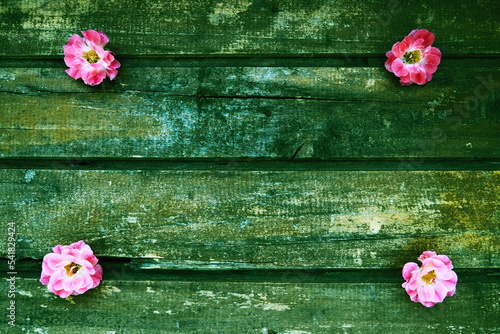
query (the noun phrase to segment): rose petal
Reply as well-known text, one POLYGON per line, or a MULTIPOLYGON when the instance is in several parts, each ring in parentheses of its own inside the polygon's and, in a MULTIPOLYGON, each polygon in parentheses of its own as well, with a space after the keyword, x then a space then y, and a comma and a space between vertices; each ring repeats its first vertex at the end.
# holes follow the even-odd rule
POLYGON ((405 280, 408 281, 410 280, 412 276, 412 272, 416 270, 419 270, 419 266, 416 263, 410 262, 408 263, 407 263, 403 266, 402 275, 405 280))
POLYGON ((425 71, 424 70, 420 70, 416 73, 410 73, 410 77, 413 82, 419 84, 417 85, 422 85, 426 83, 427 81, 427 76, 425 71))
POLYGON ((421 50, 425 47, 421 44, 424 42, 424 39, 420 38, 419 39, 415 39, 415 41, 411 44, 410 49, 414 49, 413 50, 417 49, 421 50))
POLYGON ((387 59, 384 64, 385 68, 400 78, 401 85, 410 85, 414 83, 422 85, 428 82, 433 78, 432 74, 435 73, 440 62, 441 56, 440 50, 431 46, 435 38, 434 34, 425 29, 417 29, 412 31, 400 42, 394 43, 390 51, 386 53, 387 59), (410 51, 419 50, 422 52, 422 58, 418 63, 412 64, 406 63, 405 54, 410 51), (404 66, 399 63, 395 63, 399 58, 404 66))
POLYGON ((400 77, 400 84, 403 85, 411 85, 413 83, 410 77, 410 74, 408 74, 408 75, 400 77))
POLYGON ((106 74, 105 70, 101 67, 102 68, 95 68, 90 66, 85 69, 81 71, 82 78, 85 83, 89 85, 95 85, 99 84, 103 81, 106 76, 106 74))
POLYGON ((75 295, 80 294, 98 285, 102 279, 102 266, 96 265, 97 259, 94 255, 90 247, 82 241, 66 246, 58 245, 52 249, 59 253, 50 253, 44 256, 44 260, 42 263, 42 273, 40 278, 40 282, 47 286, 48 290, 61 297, 65 298, 70 295, 75 295), (67 266, 73 263, 79 265, 78 269, 71 273, 67 266))
POLYGON ((422 262, 424 260, 428 258, 429 258, 433 257, 437 255, 436 252, 432 251, 424 251, 418 258, 418 260, 422 262))
POLYGON ((393 72, 391 67, 392 63, 396 58, 393 52, 392 51, 388 51, 386 54, 387 59, 384 65, 387 70, 392 73, 393 72))
POLYGON ((421 64, 417 63, 413 64, 406 65, 406 66, 408 73, 418 73, 422 71, 423 71, 423 66, 421 64))
POLYGON ((456 286, 458 279, 456 273, 450 268, 453 268, 451 261, 446 255, 438 255, 434 252, 430 251, 425 251, 418 258, 422 263, 421 269, 411 271, 411 269, 419 268, 416 264, 408 263, 403 266, 403 276, 406 281, 403 285, 411 300, 422 303, 424 306, 429 307, 441 302, 448 296, 452 296, 455 292, 456 286))
POLYGON ((436 302, 437 303, 442 302, 446 296, 448 292, 448 291, 444 285, 441 281, 436 281, 436 283, 434 285, 435 297, 432 301, 436 302))
POLYGON ((428 285, 420 285, 417 289, 418 294, 420 299, 424 301, 433 301, 435 297, 435 291, 433 283, 428 285))
MULTIPOLYGON (((121 64, 116 60, 110 51, 106 51, 103 47, 109 42, 109 39, 104 33, 93 30, 82 31, 83 39, 77 35, 73 35, 70 39, 67 44, 63 46, 65 56, 64 60, 69 69, 65 71, 74 79, 78 79, 82 78, 84 82, 89 85, 96 85, 101 83, 107 75, 112 80, 116 77, 118 73, 117 69, 121 64), (92 57, 97 62, 89 63, 88 52, 94 51, 98 58, 92 57)), ((83 241, 79 241, 70 245, 57 247, 57 252, 63 255, 71 254, 76 257, 81 257, 88 258, 95 266, 96 260, 86 254, 90 254, 83 241)))
POLYGON ((394 54, 396 58, 400 58, 404 56, 404 55, 408 50, 411 44, 406 39, 401 42, 395 43, 392 49, 392 51, 394 54))
POLYGON ((103 47, 109 42, 109 38, 104 33, 93 30, 88 30, 84 32, 82 32, 82 34, 87 42, 90 43, 93 48, 98 47, 103 47))
POLYGON ((422 44, 423 46, 427 46, 431 45, 434 41, 435 39, 435 35, 427 30, 425 29, 419 29, 417 30, 412 30, 414 31, 410 32, 410 35, 416 39, 422 39, 424 40, 422 44))
POLYGON ((399 77, 405 76, 408 75, 408 70, 406 66, 404 64, 401 59, 397 58, 392 63, 391 68, 395 75, 399 77))

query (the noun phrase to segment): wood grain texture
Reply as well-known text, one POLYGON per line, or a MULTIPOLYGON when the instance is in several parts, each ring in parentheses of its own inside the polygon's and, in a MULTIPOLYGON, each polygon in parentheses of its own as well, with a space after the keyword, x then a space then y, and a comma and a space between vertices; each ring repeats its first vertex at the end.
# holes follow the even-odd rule
MULTIPOLYGON (((458 268, 494 268, 500 265, 499 203, 500 175, 498 171, 443 172, 275 171, 126 170, 2 170, 0 174, 2 199, 0 221, 16 221, 19 238, 17 253, 19 258, 41 258, 56 244, 66 244, 82 239, 91 245, 98 256, 148 259, 142 268, 160 269, 283 268, 395 268, 418 256, 422 250, 429 249, 449 255, 458 268)), ((5 238, 0 239, 1 257, 6 255, 5 238)))
MULTIPOLYGON (((3 0, 0 7, 0 225, 13 222, 16 228, 16 328, 6 325, 9 284, 0 284, 0 332, 25 333, 246 333, 269 334, 352 333, 500 333, 500 109, 498 105, 500 39, 498 14, 500 2, 493 0, 452 1, 349 0, 203 0, 85 1, 3 0), (105 269, 100 287, 66 300, 49 293, 38 281, 43 256, 58 244, 68 244, 81 239, 89 243, 105 269), (103 31, 111 38, 108 47, 122 64, 117 79, 91 88, 66 76, 62 48, 72 34, 89 29, 103 31), (456 295, 429 309, 410 301, 402 286, 401 267, 428 249, 451 257, 459 278, 456 295), (401 87, 396 77, 384 69, 385 53, 413 29, 426 28, 436 34, 435 44, 444 54, 433 80, 424 86, 401 87)), ((8 228, 0 229, 0 259, 8 257, 8 228)), ((1 280, 11 275, 2 264, 1 280)))
POLYGON ((237 159, 241 157, 283 159, 407 158, 500 158, 500 116, 495 92, 499 82, 499 69, 485 67, 441 68, 433 81, 424 87, 401 87, 393 75, 381 67, 368 67, 244 67, 203 68, 199 67, 133 67, 124 69, 115 83, 105 82, 101 87, 89 87, 68 77, 62 68, 0 68, 1 100, 3 106, 0 121, 0 157, 65 157, 80 158, 97 157, 192 158, 237 159))
MULTIPOLYGON (((455 296, 447 297, 443 303, 430 308, 411 302, 399 283, 325 284, 298 283, 278 284, 243 282, 182 282, 135 281, 108 279, 96 288, 69 300, 62 299, 50 293, 35 279, 21 279, 16 280, 18 292, 16 299, 18 333, 65 332, 69 327, 74 328, 76 318, 80 327, 84 325, 85 333, 159 333, 254 333, 258 334, 355 333, 399 333, 428 331, 439 333, 497 333, 500 329, 499 314, 500 283, 459 283, 455 296)), ((7 293, 6 284, 1 284, 0 290, 3 296, 7 293)), ((3 307, 2 316, 7 311, 3 307)))
POLYGON ((225 55, 296 56, 348 54, 353 55, 383 54, 412 30, 425 27, 437 35, 436 45, 447 55, 478 55, 499 53, 498 19, 499 5, 496 0, 477 0, 458 3, 452 0, 440 1, 438 6, 422 0, 408 2, 397 0, 380 1, 372 0, 354 2, 346 0, 332 2, 327 0, 276 0, 225 2, 211 0, 195 1, 108 1, 96 5, 87 1, 23 1, 10 0, 2 2, 0 9, 0 39, 3 45, 0 55, 7 57, 53 57, 62 55, 62 47, 72 34, 89 29, 104 31, 111 39, 109 47, 120 56, 176 56, 225 55))

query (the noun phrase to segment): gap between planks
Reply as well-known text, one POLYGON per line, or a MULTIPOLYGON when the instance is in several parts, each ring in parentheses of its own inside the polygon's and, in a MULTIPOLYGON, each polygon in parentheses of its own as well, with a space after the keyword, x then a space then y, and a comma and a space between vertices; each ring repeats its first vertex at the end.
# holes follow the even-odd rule
MULTIPOLYGON (((367 269, 329 269, 307 268, 285 269, 208 269, 204 268, 194 269, 148 269, 148 259, 112 258, 99 258, 99 263, 103 266, 106 280, 165 281, 208 282, 237 282, 300 283, 395 283, 402 282, 401 268, 367 269)), ((498 283, 500 279, 500 269, 492 268, 454 268, 461 283, 498 283)), ((16 262, 18 278, 39 278, 41 270, 41 260, 23 259, 16 262)), ((8 277, 7 272, 2 272, 0 277, 8 277)))
MULTIPOLYGON (((204 55, 180 57, 174 57, 166 55, 154 57, 143 57, 123 55, 115 55, 122 65, 122 69, 128 67, 138 67, 142 68, 153 67, 184 67, 188 68, 199 67, 321 67, 383 67, 387 58, 382 56, 365 56, 344 54, 346 55, 326 56, 282 57, 277 56, 265 57, 259 57, 249 56, 245 57, 231 56, 216 57, 204 55)), ((62 55, 55 57, 0 57, 0 68, 66 68, 63 60, 64 56, 62 55)), ((485 57, 443 57, 439 67, 498 67, 498 61, 500 55, 489 55, 485 57)))
POLYGON ((58 158, 0 158, 0 169, 29 169, 58 170, 204 170, 223 171, 227 170, 242 171, 288 171, 313 170, 336 171, 475 171, 492 171, 500 169, 500 159, 483 158, 469 159, 448 159, 413 157, 403 157, 396 159, 350 159, 328 160, 294 159, 302 145, 300 145, 290 159, 274 159, 252 158, 228 159, 159 159, 143 158, 138 156, 129 158, 80 158, 76 157, 58 158))

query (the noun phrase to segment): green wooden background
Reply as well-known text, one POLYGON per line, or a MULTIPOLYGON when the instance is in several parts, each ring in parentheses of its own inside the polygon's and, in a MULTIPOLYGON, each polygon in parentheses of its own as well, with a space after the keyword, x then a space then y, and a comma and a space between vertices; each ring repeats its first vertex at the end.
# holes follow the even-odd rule
MULTIPOLYGON (((8 222, 16 223, 16 327, 7 326, 8 284, 0 284, 1 333, 248 333, 273 334, 342 333, 500 333, 500 115, 499 106, 500 6, 497 0, 451 1, 333 1, 321 0, 159 1, 81 1, 5 0, 0 3, 0 219, 0 259, 8 257, 8 222), (105 270, 102 285, 79 296, 61 300, 38 282, 42 258, 54 246, 82 240, 90 244, 105 270), (122 64, 117 78, 92 88, 70 78, 64 71, 62 47, 72 34, 89 29, 103 31, 111 38, 108 47, 122 64), (429 249, 451 257, 459 277, 456 295, 431 308, 412 303, 402 288, 401 267, 429 249), (384 69, 385 52, 416 27, 432 31, 444 57, 432 81, 423 86, 401 87, 396 77, 384 69)), ((1 279, 9 277, 6 261, 2 261, 1 279)))

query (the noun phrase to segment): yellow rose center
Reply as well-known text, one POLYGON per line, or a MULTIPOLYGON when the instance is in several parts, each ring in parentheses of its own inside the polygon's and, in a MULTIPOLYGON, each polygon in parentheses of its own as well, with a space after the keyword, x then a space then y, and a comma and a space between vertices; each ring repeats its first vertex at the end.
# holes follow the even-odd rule
POLYGON ((63 267, 66 269, 66 275, 68 276, 72 276, 78 272, 78 271, 82 266, 73 262, 72 262, 67 265, 63 267))
POLYGON ((415 51, 410 51, 405 53, 404 55, 404 59, 405 63, 409 64, 413 64, 419 62, 422 58, 422 52, 419 50, 413 50, 415 51))
POLYGON ((88 50, 90 51, 84 52, 82 57, 89 63, 92 64, 97 63, 100 59, 100 58, 96 52, 97 51, 92 50, 88 50))
POLYGON ((420 278, 427 284, 433 284, 435 279, 437 276, 434 270, 431 270, 425 275, 420 278))

